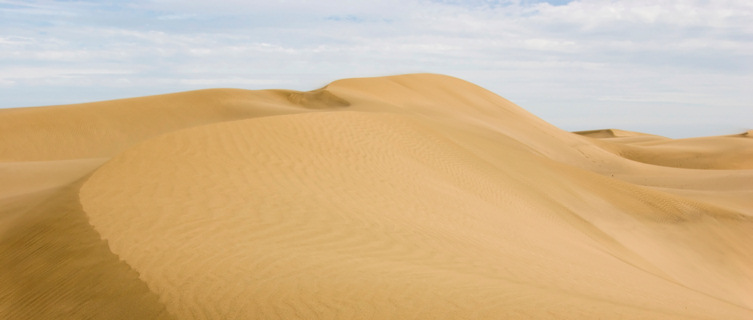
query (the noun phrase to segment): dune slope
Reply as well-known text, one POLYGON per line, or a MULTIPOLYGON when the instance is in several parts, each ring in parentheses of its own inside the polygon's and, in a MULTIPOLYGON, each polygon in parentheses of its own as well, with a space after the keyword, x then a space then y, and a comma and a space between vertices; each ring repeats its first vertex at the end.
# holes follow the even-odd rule
POLYGON ((79 105, 0 111, 5 140, 0 144, 0 172, 13 183, 0 189, 0 199, 8 204, 0 220, 0 270, 6 277, 0 278, 0 315, 58 318, 127 317, 125 311, 141 305, 138 318, 215 319, 517 319, 614 319, 750 319, 753 315, 753 216, 747 197, 753 190, 753 173, 745 159, 753 148, 750 137, 714 137, 695 143, 660 138, 620 139, 642 135, 613 130, 580 135, 561 131, 497 95, 464 81, 447 76, 421 74, 389 77, 340 80, 312 92, 210 90, 79 105), (91 125, 75 131, 69 121, 82 121, 91 125), (685 164, 680 153, 701 154, 685 164), (65 271, 79 265, 80 272, 65 271))

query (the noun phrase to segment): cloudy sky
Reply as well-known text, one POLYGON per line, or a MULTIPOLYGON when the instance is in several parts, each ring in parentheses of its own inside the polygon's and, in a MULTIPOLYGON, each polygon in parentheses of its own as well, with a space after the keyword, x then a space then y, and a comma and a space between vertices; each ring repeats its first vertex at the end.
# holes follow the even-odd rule
POLYGON ((568 1, 502 0, 386 0, 382 1, 314 0, 177 0, 83 1, 0 0, 0 108, 72 103, 217 87, 257 89, 276 88, 311 90, 341 78, 427 72, 448 74, 476 83, 507 98, 566 131, 611 127, 679 137, 736 133, 753 128, 753 0, 645 0, 623 1, 595 0, 568 1))

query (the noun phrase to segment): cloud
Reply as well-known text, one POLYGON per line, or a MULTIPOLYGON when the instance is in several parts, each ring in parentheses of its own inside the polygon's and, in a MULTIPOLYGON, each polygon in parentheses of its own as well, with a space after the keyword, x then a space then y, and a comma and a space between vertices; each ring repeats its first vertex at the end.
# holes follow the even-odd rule
POLYGON ((180 79, 178 83, 194 86, 201 86, 220 87, 231 84, 236 85, 239 83, 248 85, 253 86, 257 86, 261 85, 268 86, 278 85, 282 82, 278 80, 262 79, 253 79, 234 77, 219 77, 217 78, 206 78, 184 79, 180 79))
POLYGON ((52 16, 73 16, 74 14, 64 8, 49 2, 50 1, 14 1, 4 0, 0 2, 0 10, 8 17, 23 15, 52 16))
POLYGON ((10 67, 4 68, 0 79, 6 82, 19 83, 23 82, 28 83, 66 83, 74 79, 85 79, 92 76, 105 75, 120 75, 133 74, 134 71, 125 69, 105 68, 94 68, 46 67, 10 67))

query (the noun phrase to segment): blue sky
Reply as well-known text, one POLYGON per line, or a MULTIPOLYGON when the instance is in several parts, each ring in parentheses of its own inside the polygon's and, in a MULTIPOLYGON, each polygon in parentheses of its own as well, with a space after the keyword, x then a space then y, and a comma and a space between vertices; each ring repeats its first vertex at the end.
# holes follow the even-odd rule
POLYGON ((474 82, 507 98, 566 131, 612 127, 678 137, 737 133, 753 126, 753 0, 530 1, 451 0, 317 1, 302 0, 258 1, 228 0, 38 1, 0 0, 0 108, 73 103, 218 87, 257 89, 276 88, 311 90, 341 78, 427 72, 448 74, 474 82))

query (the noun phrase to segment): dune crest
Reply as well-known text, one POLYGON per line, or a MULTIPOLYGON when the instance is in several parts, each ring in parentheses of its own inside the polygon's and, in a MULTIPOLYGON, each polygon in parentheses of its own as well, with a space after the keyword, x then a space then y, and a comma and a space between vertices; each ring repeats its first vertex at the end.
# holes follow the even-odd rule
POLYGON ((659 138, 659 136, 652 135, 643 133, 623 130, 615 129, 601 129, 599 130, 591 130, 574 132, 574 133, 585 136, 596 138, 613 138, 636 137, 655 137, 659 138))
POLYGON ((319 109, 340 108, 350 106, 349 102, 333 94, 325 88, 315 90, 306 92, 286 91, 281 91, 291 103, 312 109, 319 109))
POLYGON ((22 276, 38 278, 58 262, 94 266, 78 275, 62 269, 31 289, 1 276, 0 296, 17 297, 0 306, 0 315, 48 316, 69 311, 45 307, 56 300, 33 300, 56 284, 74 282, 76 287, 56 286, 54 292, 81 315, 127 319, 123 310, 143 302, 142 318, 212 319, 531 319, 749 319, 753 317, 753 211, 753 169, 747 157, 753 150, 753 140, 725 137, 678 140, 614 129, 574 134, 560 130, 496 94, 457 78, 429 73, 398 76, 339 80, 315 91, 216 89, 87 104, 0 112, 1 133, 8 133, 0 148, 0 174, 13 178, 15 187, 0 188, 0 198, 9 203, 0 222, 0 272, 20 273, 19 266, 36 264, 38 272, 22 276), (61 236, 58 232, 38 232, 50 224, 79 236, 41 253, 20 243, 49 243, 61 236), (90 121, 92 126, 75 131, 52 119, 90 121), (92 275, 110 280, 97 283, 83 281, 92 275), (90 248, 73 253, 59 247, 90 248), (91 301, 100 292, 116 293, 91 301), (38 169, 50 180, 32 176, 38 169), (47 259, 60 249, 59 260, 47 259))

